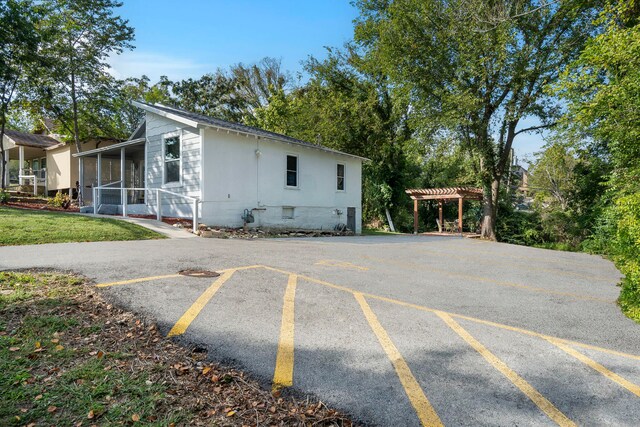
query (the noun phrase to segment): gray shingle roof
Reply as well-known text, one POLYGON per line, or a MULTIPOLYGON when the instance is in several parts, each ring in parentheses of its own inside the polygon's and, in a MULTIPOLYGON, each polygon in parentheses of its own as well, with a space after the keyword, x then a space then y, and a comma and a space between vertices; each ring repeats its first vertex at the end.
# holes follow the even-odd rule
POLYGON ((54 146, 60 144, 60 141, 46 135, 34 134, 17 131, 9 129, 5 129, 5 135, 8 137, 17 145, 39 148, 46 148, 54 146))
POLYGON ((166 106, 161 104, 150 104, 138 101, 138 104, 167 113, 177 115, 189 120, 219 128, 231 130, 277 140, 310 147, 354 157, 364 158, 329 148, 320 144, 316 144, 290 137, 285 135, 246 125, 227 121, 222 119, 211 117, 196 113, 173 107, 166 106))

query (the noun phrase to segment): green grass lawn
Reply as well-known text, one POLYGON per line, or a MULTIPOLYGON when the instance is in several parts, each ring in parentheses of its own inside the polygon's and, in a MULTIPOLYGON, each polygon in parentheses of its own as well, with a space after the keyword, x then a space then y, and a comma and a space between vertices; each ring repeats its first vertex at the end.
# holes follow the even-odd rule
POLYGON ((74 214, 17 209, 0 206, 0 246, 74 242, 105 241, 140 240, 165 238, 164 236, 134 224, 114 219, 95 218, 74 214))

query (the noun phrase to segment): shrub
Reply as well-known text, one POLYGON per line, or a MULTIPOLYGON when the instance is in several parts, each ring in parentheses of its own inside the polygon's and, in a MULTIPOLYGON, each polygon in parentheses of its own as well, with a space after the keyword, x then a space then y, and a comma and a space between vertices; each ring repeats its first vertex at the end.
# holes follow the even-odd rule
POLYGON ((5 204, 9 202, 10 198, 10 194, 6 191, 0 190, 0 204, 5 204))
POLYGON ((61 207, 65 209, 67 209, 68 208, 70 204, 70 200, 68 195, 63 195, 59 190, 54 197, 49 199, 47 203, 51 206, 57 207, 61 207))
POLYGON ((615 237, 613 252, 614 261, 625 277, 622 282, 622 290, 618 301, 624 313, 635 321, 640 321, 640 194, 636 193, 616 200, 615 208, 618 214, 617 231, 615 237))

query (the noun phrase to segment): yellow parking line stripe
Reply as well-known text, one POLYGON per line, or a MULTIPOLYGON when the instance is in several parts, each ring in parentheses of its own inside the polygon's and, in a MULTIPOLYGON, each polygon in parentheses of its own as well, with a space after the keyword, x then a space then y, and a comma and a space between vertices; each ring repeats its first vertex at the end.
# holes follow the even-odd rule
POLYGON ((449 277, 453 277, 468 280, 494 284, 499 286, 516 288, 538 293, 544 293, 577 299, 595 301, 613 304, 615 301, 593 296, 555 290, 537 287, 504 281, 495 280, 490 278, 460 273, 452 273, 452 271, 433 268, 420 264, 395 260, 364 256, 363 258, 378 262, 426 271, 441 274, 449 277))
POLYGON ((384 329, 366 301, 362 293, 354 292, 353 295, 358 302, 370 326, 388 357, 393 365, 403 387, 423 426, 443 426, 442 422, 427 398, 422 389, 413 375, 409 367, 387 333, 384 329))
POLYGON ((285 291, 283 306, 280 336, 276 359, 276 364, 274 373, 272 390, 276 391, 284 387, 289 387, 293 385, 294 357, 294 312, 295 296, 297 281, 297 277, 294 273, 289 276, 287 287, 285 291))
POLYGON ((229 269, 224 272, 210 287, 205 290, 184 314, 180 318, 169 332, 167 336, 170 337, 183 334, 189 326, 215 294, 224 283, 232 276, 236 269, 229 269))
POLYGON ((493 366, 506 377, 539 407, 545 414, 560 426, 575 426, 575 424, 568 418, 523 378, 505 364, 505 363, 492 353, 482 344, 478 341, 462 327, 450 316, 446 313, 436 310, 435 314, 439 316, 444 322, 493 366))
POLYGON ((597 362, 567 345, 561 341, 547 337, 547 341, 569 354, 588 366, 616 383, 637 396, 640 397, 640 387, 635 384, 616 374, 597 362))
MULTIPOLYGON (((612 279, 611 277, 601 276, 590 274, 573 272, 571 271, 566 271, 555 268, 549 268, 539 267, 531 268, 527 266, 519 265, 518 268, 530 271, 537 272, 541 271, 555 274, 581 278, 591 280, 599 280, 611 283, 612 279)), ((472 258, 480 262, 485 262, 488 260, 480 256, 459 255, 448 252, 444 252, 426 249, 417 249, 416 251, 438 257, 446 258, 450 259, 454 258, 468 263, 471 257, 472 258)), ((512 262, 505 262, 492 260, 492 265, 502 265, 510 267, 514 267, 512 262)))
POLYGON ((132 284, 142 282, 162 279, 169 278, 179 277, 179 274, 169 274, 171 275, 152 276, 120 281, 113 282, 107 283, 103 283, 95 285, 96 287, 101 288, 121 285, 132 284))
POLYGON ((351 269, 364 271, 368 271, 370 268, 357 265, 349 262, 336 260, 327 259, 323 259, 315 263, 315 265, 321 265, 335 267, 339 267, 347 269, 351 269))

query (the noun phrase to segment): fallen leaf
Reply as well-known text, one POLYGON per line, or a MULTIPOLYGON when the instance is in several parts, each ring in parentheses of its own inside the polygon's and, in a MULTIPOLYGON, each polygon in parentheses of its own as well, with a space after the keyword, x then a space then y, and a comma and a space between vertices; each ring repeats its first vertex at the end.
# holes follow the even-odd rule
POLYGON ((212 370, 211 369, 210 367, 205 367, 202 372, 202 375, 205 375, 212 370))
POLYGON ((219 377, 217 375, 213 375, 211 378, 211 381, 214 382, 214 383, 219 381, 219 377))
POLYGON ((53 413, 57 411, 57 407, 55 406, 49 406, 47 409, 47 410, 49 413, 53 413))
POLYGON ((40 341, 36 341, 35 344, 35 348, 39 349, 40 347, 41 349, 41 345, 40 341))
POLYGON ((53 339, 52 338, 51 343, 55 344, 59 343, 59 339, 55 338, 57 339, 53 339))
POLYGON ((64 349, 65 348, 61 345, 58 345, 54 348, 58 351, 60 351, 64 349))
POLYGON ((98 351, 96 356, 99 360, 100 359, 104 356, 104 353, 101 351, 98 351))
POLYGON ((231 416, 235 415, 236 412, 232 410, 232 411, 227 412, 226 416, 229 417, 233 417, 231 416))
POLYGON ((273 406, 269 408, 269 412, 274 413, 276 412, 276 408, 277 407, 273 406))
POLYGON ((19 410, 23 413, 29 412, 28 411, 28 409, 26 408, 22 408, 19 410))
POLYGON ((93 419, 95 416, 95 414, 93 410, 90 410, 87 415, 88 420, 89 419, 93 419))
POLYGON ((10 346, 9 351, 14 352, 20 350, 20 347, 11 347, 10 346))
POLYGON ((34 400, 38 400, 42 399, 43 395, 41 394, 37 395, 34 399, 34 400))
POLYGON ((136 414, 133 414, 131 418, 132 420, 132 421, 136 422, 140 421, 140 415, 136 414))

